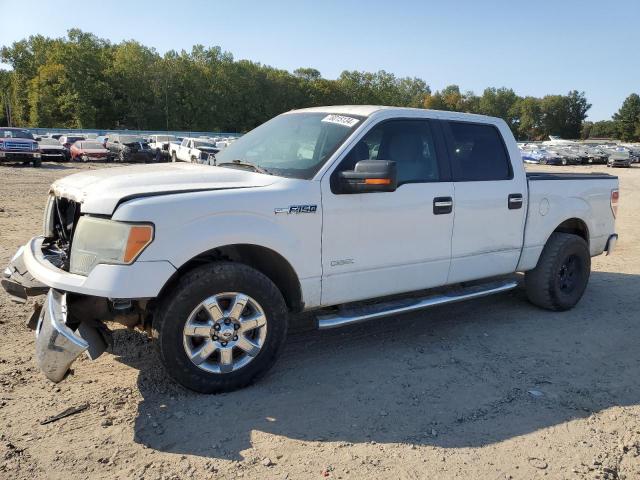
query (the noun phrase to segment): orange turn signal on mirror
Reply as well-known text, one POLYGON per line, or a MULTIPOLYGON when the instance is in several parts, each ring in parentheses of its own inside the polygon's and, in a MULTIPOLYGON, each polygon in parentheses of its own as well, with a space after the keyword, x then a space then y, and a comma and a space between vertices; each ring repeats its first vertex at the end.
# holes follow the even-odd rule
POLYGON ((365 179, 364 183, 370 185, 390 185, 391 183, 391 179, 385 178, 387 179, 365 179))
POLYGON ((125 251, 123 260, 126 264, 132 262, 151 242, 153 238, 153 227, 150 225, 140 225, 138 226, 132 226, 130 229, 125 251))

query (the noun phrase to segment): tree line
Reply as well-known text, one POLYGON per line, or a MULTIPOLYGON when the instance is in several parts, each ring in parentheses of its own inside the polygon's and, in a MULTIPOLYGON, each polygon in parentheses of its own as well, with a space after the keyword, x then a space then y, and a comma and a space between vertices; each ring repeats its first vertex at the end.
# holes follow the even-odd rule
MULTIPOLYGON (((1 47, 0 59, 11 66, 12 70, 0 70, 0 124, 52 128, 75 128, 212 131, 245 132, 283 111, 311 106, 345 104, 377 104, 448 110, 486 114, 504 118, 518 139, 542 139, 552 134, 567 138, 601 134, 604 130, 603 122, 584 122, 590 106, 583 92, 572 91, 564 95, 548 95, 541 98, 519 96, 509 88, 488 88, 480 95, 462 91, 454 84, 434 93, 423 79, 408 77, 399 78, 385 71, 374 72, 344 71, 336 80, 326 79, 315 68, 300 68, 292 72, 245 60, 235 60, 231 54, 216 47, 194 46, 191 51, 170 51, 163 55, 133 40, 114 43, 78 29, 71 29, 65 38, 50 38, 38 35, 1 47)), ((640 133, 637 121, 628 127, 628 114, 619 112, 620 119, 613 118, 616 133, 620 121, 636 136, 640 133)))

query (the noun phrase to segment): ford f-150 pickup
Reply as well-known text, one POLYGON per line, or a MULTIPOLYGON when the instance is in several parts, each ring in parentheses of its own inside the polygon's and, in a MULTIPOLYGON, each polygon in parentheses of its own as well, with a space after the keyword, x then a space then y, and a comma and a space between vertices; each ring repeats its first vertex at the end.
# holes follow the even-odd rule
POLYGON ((84 352, 94 359, 108 348, 111 321, 146 330, 156 339, 160 360, 173 378, 190 389, 209 393, 227 391, 250 384, 273 365, 283 345, 289 325, 313 312, 319 328, 331 328, 449 303, 503 292, 516 287, 522 271, 528 300, 545 309, 560 311, 572 308, 582 296, 589 278, 591 257, 612 252, 616 243, 615 220, 618 204, 618 177, 604 174, 525 173, 515 140, 505 122, 496 118, 451 112, 371 106, 332 106, 287 112, 265 123, 218 153, 215 166, 187 163, 130 166, 78 173, 57 181, 51 186, 44 217, 44 231, 19 249, 4 273, 3 286, 15 300, 24 301, 28 296, 47 294, 44 303, 28 321, 37 331, 36 359, 44 374, 55 383, 63 379, 73 361, 84 352))
POLYGON ((0 162, 7 161, 19 161, 25 164, 30 163, 35 167, 40 167, 42 161, 39 146, 32 134, 27 130, 18 128, 4 127, 0 127, 0 162))

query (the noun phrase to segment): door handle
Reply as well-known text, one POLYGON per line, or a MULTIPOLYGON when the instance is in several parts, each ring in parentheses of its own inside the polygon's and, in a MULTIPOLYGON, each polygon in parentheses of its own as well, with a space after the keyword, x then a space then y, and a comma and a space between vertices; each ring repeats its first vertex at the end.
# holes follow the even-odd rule
POLYGON ((508 197, 508 209, 519 209, 522 207, 523 203, 523 195, 521 194, 510 194, 508 197))
POLYGON ((435 197, 433 201, 433 214, 435 215, 448 214, 452 212, 453 204, 452 197, 435 197))

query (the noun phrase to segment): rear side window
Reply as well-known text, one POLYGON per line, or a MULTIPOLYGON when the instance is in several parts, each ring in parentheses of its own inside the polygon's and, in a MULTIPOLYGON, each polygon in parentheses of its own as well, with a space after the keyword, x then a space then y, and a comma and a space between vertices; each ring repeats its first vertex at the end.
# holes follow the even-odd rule
POLYGON ((461 122, 448 121, 444 123, 447 140, 447 147, 452 164, 453 176, 454 181, 482 181, 505 180, 513 178, 510 161, 502 138, 497 128, 492 125, 461 122))

